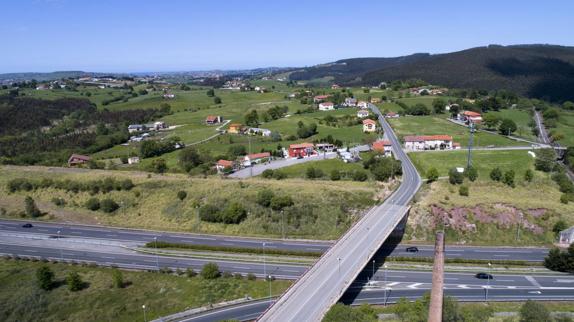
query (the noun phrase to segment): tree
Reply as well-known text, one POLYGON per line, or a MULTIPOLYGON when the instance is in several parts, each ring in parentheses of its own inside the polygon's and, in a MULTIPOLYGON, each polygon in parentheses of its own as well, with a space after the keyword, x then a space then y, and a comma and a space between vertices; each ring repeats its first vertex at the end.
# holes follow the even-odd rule
POLYGON ((105 212, 107 213, 111 213, 115 211, 119 208, 119 206, 114 200, 107 198, 105 199, 103 199, 100 204, 100 209, 105 212))
POLYGON ((562 106, 565 110, 574 110, 574 103, 571 101, 565 101, 562 106))
POLYGON ((200 274, 202 278, 207 279, 215 279, 221 276, 221 273, 217 264, 215 263, 211 263, 211 262, 204 265, 200 274))
POLYGON ((247 212, 243 206, 243 205, 237 202, 230 202, 226 207, 221 214, 221 221, 226 224, 238 224, 244 220, 247 216, 247 212))
POLYGON ((245 146, 243 145, 233 145, 228 148, 228 154, 235 158, 246 154, 247 152, 247 150, 245 146))
POLYGON ((358 181, 362 182, 367 180, 368 178, 368 176, 366 172, 361 170, 356 170, 355 172, 354 170, 352 177, 353 181, 358 181))
POLYGON ((437 169, 433 167, 428 170, 426 175, 427 179, 427 183, 431 183, 438 180, 439 176, 438 170, 437 169))
POLYGON ((432 104, 434 113, 438 114, 442 114, 443 113, 445 109, 446 103, 443 99, 439 98, 437 98, 432 101, 432 104))
POLYGON ((25 201, 25 211, 27 216, 34 218, 39 217, 41 214, 40 210, 37 207, 33 198, 29 196, 27 196, 24 201, 25 201))
POLYGON ((503 135, 510 135, 517 130, 517 126, 515 122, 513 120, 509 119, 503 119, 500 124, 499 127, 499 132, 503 135))
POLYGON ((85 207, 90 210, 95 211, 100 209, 100 203, 99 199, 95 198, 91 198, 87 200, 85 204, 85 207))
POLYGON ((274 171, 271 169, 267 169, 263 171, 261 175, 263 178, 270 179, 273 177, 274 171))
POLYGON ((459 195, 464 196, 469 196, 469 190, 468 186, 464 185, 461 185, 459 188, 459 195))
POLYGON ((520 322, 551 322, 552 320, 549 310, 542 304, 538 302, 530 300, 527 300, 522 306, 520 310, 520 322))
POLYGON ((275 196, 271 199, 270 204, 270 206, 273 210, 278 211, 282 210, 287 207, 293 206, 295 204, 290 196, 285 195, 283 196, 275 196))
POLYGON ((167 103, 161 103, 160 106, 160 113, 164 115, 166 115, 171 113, 171 106, 167 103))
POLYGON ((214 89, 209 89, 206 93, 207 96, 209 97, 213 97, 215 94, 214 89))
POLYGON ((463 173, 460 172, 456 169, 458 168, 453 168, 449 170, 449 182, 454 185, 455 184, 462 184, 464 180, 464 176, 463 173))
POLYGON ((503 178, 502 177, 502 182, 509 186, 513 188, 515 187, 515 183, 514 181, 515 177, 515 173, 514 170, 509 170, 505 172, 503 178))
POLYGON ((371 310, 359 309, 355 309, 348 305, 345 305, 341 303, 337 303, 330 308, 325 315, 322 321, 325 322, 374 322, 378 320, 376 314, 371 310))
POLYGON ((124 286, 123 274, 122 273, 119 269, 113 269, 112 272, 112 282, 114 287, 119 288, 123 288, 124 286))
POLYGON ((156 159, 152 161, 151 166, 151 170, 156 173, 163 173, 167 171, 167 165, 164 159, 160 158, 161 159, 156 159))
POLYGON ((49 290, 53 287, 54 281, 53 282, 54 277, 54 273, 51 271, 49 267, 45 266, 40 266, 36 271, 36 277, 38 285, 41 289, 45 290, 49 290))
POLYGON ((551 172, 554 168, 554 161, 556 158, 555 152, 551 149, 541 149, 536 152, 535 167, 535 169, 540 171, 547 172, 551 172))
POLYGON ((186 172, 188 172, 192 169, 204 163, 201 157, 196 148, 192 147, 187 147, 180 151, 179 158, 179 164, 182 169, 186 172))
POLYGON ((468 179, 472 182, 474 182, 478 177, 478 172, 475 167, 470 166, 472 167, 467 168, 465 172, 466 175, 468 179))
POLYGON ((264 190, 260 190, 257 194, 257 203, 262 206, 265 207, 269 207, 271 203, 272 198, 275 196, 274 192, 268 189, 262 189, 264 190))
POLYGON ((214 98, 214 104, 221 104, 222 102, 221 98, 216 96, 214 98))
POLYGON ((187 197, 187 192, 182 190, 183 191, 178 191, 177 195, 178 196, 176 197, 182 201, 187 197))
POLYGON ((496 115, 491 113, 487 113, 484 117, 483 122, 484 126, 489 129, 496 129, 496 128, 500 122, 500 120, 496 115))
POLYGON ((341 174, 339 170, 337 169, 335 169, 331 171, 330 175, 330 179, 333 181, 337 181, 341 179, 341 174))
POLYGON ((69 290, 74 292, 77 291, 81 290, 83 287, 83 283, 80 276, 77 272, 71 272, 67 275, 66 282, 69 290))
POLYGON ((560 219, 553 225, 552 231, 554 232, 555 236, 558 236, 560 232, 568 228, 568 225, 564 220, 560 219))
POLYGON ((490 178, 494 181, 501 181, 502 179, 502 172, 500 168, 497 167, 492 170, 491 170, 490 174, 490 178))
POLYGON ((532 182, 533 178, 534 178, 534 174, 532 170, 531 169, 527 169, 524 175, 524 180, 528 182, 532 182))
POLYGON ((312 166, 311 166, 306 169, 306 177, 309 179, 313 179, 320 178, 324 175, 322 170, 314 167, 312 166))

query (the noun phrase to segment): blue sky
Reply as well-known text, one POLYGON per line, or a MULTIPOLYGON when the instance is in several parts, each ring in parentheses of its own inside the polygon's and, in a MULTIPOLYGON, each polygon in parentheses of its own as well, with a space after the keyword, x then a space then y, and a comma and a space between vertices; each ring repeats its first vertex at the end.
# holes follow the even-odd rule
POLYGON ((419 52, 442 53, 491 44, 547 43, 574 46, 574 1, 485 0, 477 1, 375 1, 326 1, 192 0, 1 0, 0 5, 0 73, 10 72, 72 70, 121 72, 223 69, 238 69, 271 66, 305 66, 353 57, 389 57, 419 52))

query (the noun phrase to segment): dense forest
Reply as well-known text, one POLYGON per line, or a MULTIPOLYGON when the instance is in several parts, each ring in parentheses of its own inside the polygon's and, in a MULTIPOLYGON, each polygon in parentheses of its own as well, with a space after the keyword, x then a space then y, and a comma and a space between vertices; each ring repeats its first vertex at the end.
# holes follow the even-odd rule
POLYGON ((306 80, 328 76, 333 76, 336 83, 351 85, 377 85, 381 82, 390 82, 394 80, 420 79, 429 83, 454 88, 478 89, 491 91, 505 89, 525 96, 559 102, 574 100, 574 47, 543 45, 530 45, 502 46, 492 45, 487 47, 479 47, 452 53, 431 55, 421 54, 392 58, 359 58, 343 60, 333 63, 308 68, 292 73, 290 78, 294 80, 306 80))
POLYGON ((88 99, 67 98, 52 100, 47 100, 24 97, 7 96, 0 96, 0 157, 0 162, 6 164, 31 164, 62 165, 72 153, 79 153, 90 154, 119 144, 128 140, 127 125, 131 123, 145 123, 161 117, 169 113, 169 109, 136 109, 119 111, 99 110, 88 99))

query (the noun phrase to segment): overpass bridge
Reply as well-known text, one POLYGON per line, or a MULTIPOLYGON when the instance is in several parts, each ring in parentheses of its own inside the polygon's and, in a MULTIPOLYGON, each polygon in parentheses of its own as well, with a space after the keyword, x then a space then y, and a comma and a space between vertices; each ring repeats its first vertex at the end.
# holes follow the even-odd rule
POLYGON ((273 304, 264 313, 258 321, 320 321, 332 305, 336 303, 401 221, 409 211, 409 204, 413 197, 420 187, 422 181, 414 166, 402 148, 400 143, 392 129, 376 106, 370 104, 369 107, 378 117, 379 122, 392 144, 394 154, 397 159, 401 160, 403 169, 402 182, 398 189, 380 205, 373 208, 354 225, 308 270, 273 304))

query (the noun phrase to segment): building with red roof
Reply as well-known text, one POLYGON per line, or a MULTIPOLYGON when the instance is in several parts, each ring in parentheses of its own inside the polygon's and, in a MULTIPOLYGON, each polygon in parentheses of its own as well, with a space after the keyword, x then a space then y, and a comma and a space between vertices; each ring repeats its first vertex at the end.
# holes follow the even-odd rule
POLYGON ((220 116, 219 116, 210 115, 206 117, 206 124, 211 125, 217 124, 222 122, 223 120, 224 119, 220 116))
POLYGON ((233 161, 225 160, 221 159, 216 162, 216 166, 215 167, 219 173, 224 173, 222 172, 228 171, 233 169, 234 165, 233 161))
POLYGON ((297 144, 291 144, 289 147, 288 151, 289 153, 289 157, 303 157, 312 155, 316 153, 314 149, 314 144, 312 143, 301 143, 297 144))
POLYGON ((328 99, 328 98, 332 96, 330 95, 316 95, 318 96, 314 96, 314 103, 318 103, 323 102, 328 99))
POLYGON ((385 156, 391 156, 392 154, 392 143, 388 140, 378 140, 372 143, 372 150, 385 156))
POLYGON ((91 157, 85 155, 73 154, 72 154, 68 160, 68 166, 73 167, 71 166, 76 166, 84 164, 90 161, 91 159, 91 157))
POLYGON ((458 114, 458 119, 468 124, 471 123, 481 123, 483 119, 480 113, 472 111, 462 111, 464 112, 458 114))
POLYGON ((413 151, 420 150, 448 150, 453 149, 453 144, 451 135, 427 135, 425 136, 405 136, 404 139, 405 145, 405 149, 413 151))
POLYGON ((263 152, 259 153, 249 154, 243 157, 243 165, 246 166, 250 166, 254 163, 259 163, 265 159, 267 159, 271 158, 271 153, 269 152, 263 152))
POLYGON ((375 132, 376 130, 376 121, 375 121, 371 119, 366 119, 362 121, 363 125, 363 132, 375 132))

